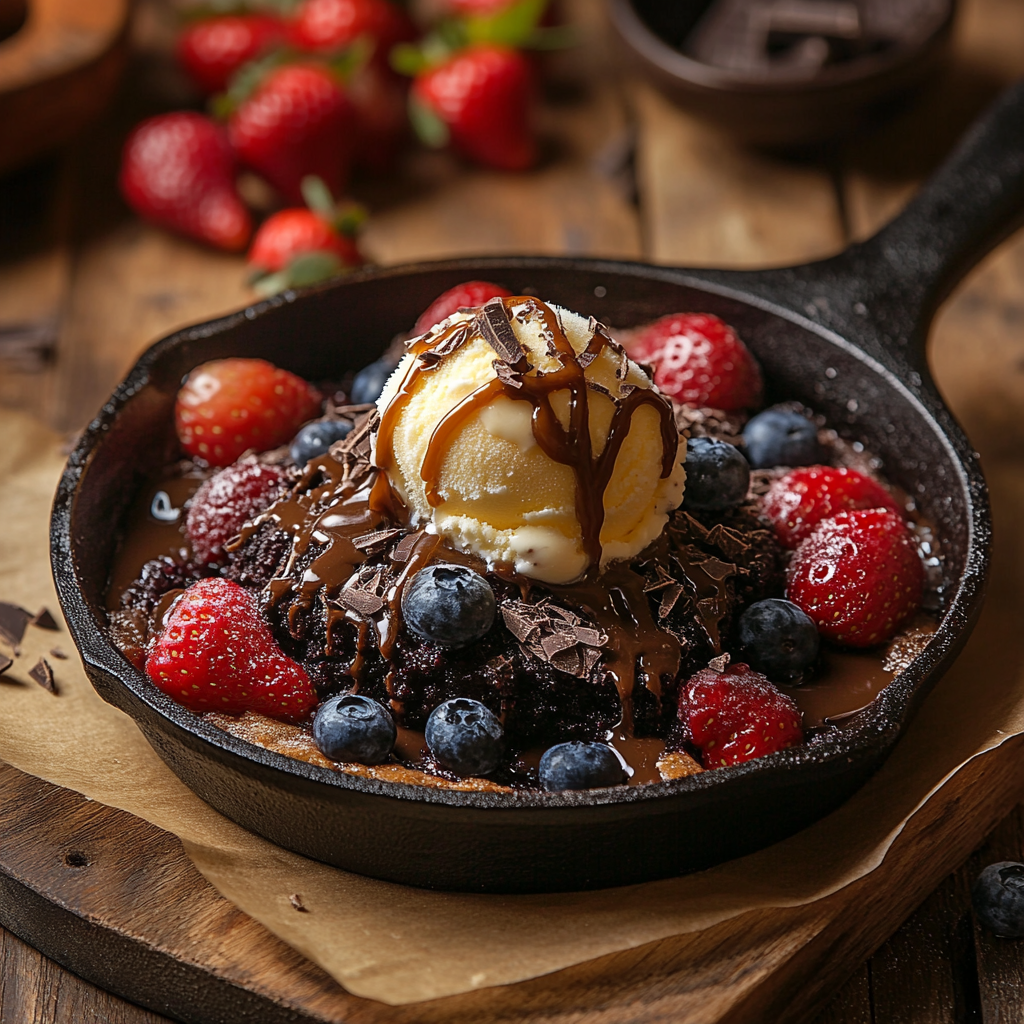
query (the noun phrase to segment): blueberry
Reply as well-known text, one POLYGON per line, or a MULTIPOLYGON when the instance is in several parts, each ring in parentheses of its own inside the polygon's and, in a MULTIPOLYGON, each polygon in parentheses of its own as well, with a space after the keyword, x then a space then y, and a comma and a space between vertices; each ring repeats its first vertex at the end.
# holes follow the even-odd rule
POLYGON ((688 440, 686 463, 686 482, 684 496, 684 508, 708 511, 721 511, 739 504, 745 499, 749 487, 750 467, 739 450, 726 442, 705 437, 699 437, 688 440))
POLYGON ((300 467, 305 466, 309 460, 325 454, 332 444, 344 438, 352 430, 352 423, 342 420, 320 420, 305 424, 293 438, 289 451, 294 462, 300 467))
POLYGON ((395 364, 383 357, 359 370, 354 377, 350 391, 350 398, 353 404, 362 404, 375 402, 380 395, 388 379, 394 371, 395 364))
POLYGON ((771 407, 751 418, 746 425, 744 435, 747 458, 752 468, 759 469, 780 466, 794 467, 819 464, 822 460, 816 425, 805 416, 787 408, 771 407))
POLYGON ((999 936, 1010 938, 1024 937, 1024 864, 1016 862, 999 862, 987 866, 979 875, 972 888, 971 898, 975 914, 981 924, 999 936))
POLYGON ((576 790, 621 785, 627 780, 621 761, 613 749, 605 743, 572 741, 559 744, 548 749, 541 758, 539 768, 541 786, 548 791, 576 790))
POLYGON ((465 646, 486 635, 495 621, 496 603, 493 591, 485 578, 469 568, 453 564, 439 563, 419 571, 405 587, 401 598, 401 610, 406 627, 415 635, 432 642, 452 647, 465 646))
POLYGON ((444 702, 436 707, 428 718, 425 729, 426 743, 434 757, 445 767, 462 776, 484 775, 494 770, 502 761, 504 754, 504 739, 503 728, 498 718, 481 702, 467 698, 455 698, 444 702))
POLYGON ((794 603, 783 599, 769 598, 750 605, 740 616, 738 627, 738 638, 745 658, 754 669, 777 681, 787 681, 798 676, 813 663, 818 654, 820 642, 817 629, 812 619, 794 603))
POLYGON ((324 755, 333 761, 354 762, 370 765, 380 764, 388 758, 393 748, 397 733, 395 724, 389 712, 375 700, 356 694, 346 694, 329 698, 316 712, 312 729, 314 743, 324 755))

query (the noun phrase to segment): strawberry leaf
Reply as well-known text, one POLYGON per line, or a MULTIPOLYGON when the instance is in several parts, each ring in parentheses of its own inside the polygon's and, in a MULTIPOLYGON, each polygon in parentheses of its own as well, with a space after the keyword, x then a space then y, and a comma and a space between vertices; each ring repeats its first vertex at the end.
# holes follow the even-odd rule
POLYGON ((322 179, 314 175, 308 175, 302 178, 300 186, 301 193, 308 208, 326 221, 333 222, 336 215, 336 203, 330 191, 322 179))
POLYGON ((392 69, 401 74, 411 76, 415 76, 428 67, 428 62, 423 52, 419 46, 409 43, 401 43, 393 47, 389 56, 389 62, 392 69))
POLYGON ((447 125, 436 112, 421 102, 414 96, 410 94, 409 105, 409 114, 411 123, 418 137, 427 147, 439 149, 445 147, 450 140, 450 132, 447 125))
POLYGON ((362 226, 368 218, 368 210, 361 204, 354 202, 348 202, 338 205, 335 216, 334 225, 339 233, 349 238, 355 238, 362 226))
POLYGON ((547 0, 517 0, 519 1, 491 15, 468 17, 464 22, 468 41, 472 43, 495 43, 513 47, 520 47, 531 37, 538 25, 547 5, 547 0))
POLYGON ((317 251, 299 255, 292 259, 286 268, 275 273, 256 273, 248 280, 251 286, 261 297, 267 297, 277 294, 290 288, 306 286, 322 282, 343 273, 346 269, 335 254, 327 252, 317 251))
POLYGON ((343 50, 331 56, 327 64, 332 73, 342 81, 346 83, 366 65, 372 57, 377 44, 371 35, 361 35, 343 50))

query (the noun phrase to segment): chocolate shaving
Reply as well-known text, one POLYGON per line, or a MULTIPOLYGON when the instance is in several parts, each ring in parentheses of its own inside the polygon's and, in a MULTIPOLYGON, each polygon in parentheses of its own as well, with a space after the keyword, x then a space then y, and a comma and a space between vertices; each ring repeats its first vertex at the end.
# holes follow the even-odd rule
POLYGON ((523 386, 521 375, 508 364, 499 360, 494 360, 492 365, 498 378, 505 384, 520 390, 523 386))
POLYGON ((608 636, 591 625, 586 624, 582 618, 573 612, 547 601, 536 604, 517 600, 505 602, 501 607, 502 616, 509 631, 515 636, 524 652, 548 663, 558 670, 580 678, 587 678, 602 656, 601 648, 608 643, 608 636))
POLYGON ((386 547, 388 543, 403 532, 401 529, 384 527, 367 533, 352 539, 353 546, 362 551, 370 553, 378 553, 386 547))
POLYGON ((337 602, 349 609, 365 616, 373 615, 381 611, 385 603, 381 592, 382 588, 383 569, 364 566, 348 582, 338 595, 337 602))
POLYGON ((369 412, 360 419, 355 420, 352 431, 344 438, 332 444, 329 450, 329 455, 338 462, 343 464, 351 458, 357 461, 368 459, 372 432, 376 427, 379 420, 379 415, 375 406, 371 406, 369 412))
POLYGON ((59 660, 68 660, 68 655, 62 650, 59 648, 55 647, 50 649, 50 655, 59 660))
POLYGON ((477 317, 480 332, 498 355, 501 360, 513 367, 522 365, 526 360, 526 354, 519 342, 511 325, 503 300, 498 296, 483 305, 477 317))
POLYGON ((443 358, 453 353, 464 344, 470 336, 471 320, 459 325, 453 330, 448 331, 442 334, 440 342, 423 353, 420 358, 428 353, 436 355, 438 359, 443 358))
POLYGON ((663 593, 660 601, 658 613, 660 619, 665 619, 672 613, 678 600, 685 592, 685 588, 679 583, 673 582, 663 593))
POLYGON ((710 660, 707 667, 719 673, 724 672, 731 659, 729 652, 725 652, 720 655, 710 660))
POLYGON ((422 532, 408 533, 399 542, 391 553, 391 559, 396 562, 406 562, 411 557, 419 542, 422 532))
POLYGON ((701 562, 700 567, 708 576, 717 581, 720 581, 736 574, 738 570, 736 564, 726 563, 712 556, 701 562))
POLYGON ((7 671, 14 663, 14 659, 1 653, 0 654, 0 675, 7 671))
POLYGON ((24 635, 27 625, 33 618, 32 614, 19 606, 4 602, 0 602, 0 638, 6 641, 17 650, 24 635))
POLYGON ((59 631, 60 627, 48 609, 44 607, 31 619, 29 624, 45 630, 59 631))
POLYGON ((32 679, 49 692, 56 695, 57 691, 51 666, 45 659, 40 658, 34 667, 28 673, 32 679))
POLYGON ((300 894, 294 893, 289 896, 289 901, 291 905, 297 912, 308 913, 309 911, 303 903, 300 894))

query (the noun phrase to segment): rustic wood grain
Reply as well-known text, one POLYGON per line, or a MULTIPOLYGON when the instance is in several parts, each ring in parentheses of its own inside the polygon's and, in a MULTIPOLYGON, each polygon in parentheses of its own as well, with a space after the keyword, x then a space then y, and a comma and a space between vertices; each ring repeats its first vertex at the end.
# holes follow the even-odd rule
POLYGON ((641 201, 646 258, 655 262, 686 266, 755 267, 801 263, 833 254, 844 248, 845 239, 833 174, 818 164, 770 156, 744 148, 725 135, 678 110, 650 86, 636 82, 630 91, 638 126, 637 177, 641 201))
POLYGON ((858 964, 970 850, 1021 792, 1017 766, 1024 742, 1015 740, 969 766, 915 817, 873 874, 809 907, 754 912, 699 934, 674 938, 608 956, 528 982, 405 1007, 388 1007, 348 995, 322 972, 227 903, 200 878, 175 839, 129 815, 96 804, 5 767, 0 767, 0 885, 3 923, 86 976, 162 1013, 202 1023, 224 1020, 229 1007, 245 1008, 267 1021, 291 1019, 356 1024, 571 1024, 617 1024, 624 1019, 679 1022, 803 1021, 811 1018, 858 964))
MULTIPOLYGON (((973 921, 974 947, 981 1013, 984 1024, 1007 1024, 1024 1020, 1024 942, 996 937, 973 921)), ((1024 808, 1017 807, 988 838, 957 874, 964 900, 963 914, 968 917, 967 894, 981 869, 991 863, 1002 861, 1024 861, 1024 808)))

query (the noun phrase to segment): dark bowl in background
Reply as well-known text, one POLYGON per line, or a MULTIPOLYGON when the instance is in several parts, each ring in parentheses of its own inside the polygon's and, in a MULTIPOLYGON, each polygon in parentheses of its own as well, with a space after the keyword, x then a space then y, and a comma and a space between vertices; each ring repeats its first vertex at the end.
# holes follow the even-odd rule
POLYGON ((913 40, 827 66, 811 78, 776 79, 751 71, 735 70, 698 61, 673 46, 691 31, 709 5, 707 0, 606 0, 610 19, 629 63, 678 106, 748 143, 769 147, 801 147, 851 133, 868 121, 882 105, 920 86, 938 71, 949 53, 957 0, 951 0, 946 14, 927 26, 913 40))

